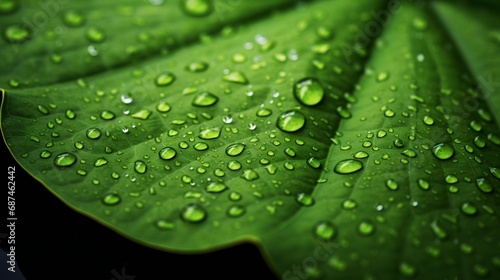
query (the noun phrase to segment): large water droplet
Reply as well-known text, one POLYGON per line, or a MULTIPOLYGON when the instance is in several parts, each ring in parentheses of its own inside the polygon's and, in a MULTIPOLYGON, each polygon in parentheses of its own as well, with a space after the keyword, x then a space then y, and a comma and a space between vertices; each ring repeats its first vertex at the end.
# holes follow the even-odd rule
POLYGON ((432 148, 432 152, 436 158, 443 160, 445 160, 451 158, 454 154, 454 149, 452 145, 445 143, 441 143, 434 145, 432 148))
POLYGON ((307 106, 314 106, 320 103, 324 96, 324 91, 319 81, 314 78, 305 78, 300 80, 295 84, 294 89, 294 94, 298 101, 307 106))
POLYGON ((217 103, 219 99, 217 96, 209 92, 203 92, 198 94, 193 98, 192 105, 200 107, 204 107, 211 106, 217 103))
POLYGON ((489 169, 491 174, 498 179, 500 179, 500 169, 495 167, 490 167, 489 169))
POLYGON ((199 142, 197 143, 193 146, 195 150, 201 151, 206 150, 207 150, 209 146, 208 145, 207 143, 203 142, 199 142))
POLYGON ((58 155, 57 155, 54 160, 54 164, 59 167, 68 167, 74 164, 75 163, 77 159, 75 155, 71 153, 62 153, 58 155))
POLYGON ((334 171, 339 174, 348 174, 356 172, 362 169, 363 165, 361 161, 355 160, 347 159, 349 160, 345 160, 341 161, 335 166, 334 171))
POLYGON ((157 76, 155 80, 155 84, 159 87, 167 86, 171 84, 175 81, 175 76, 173 73, 169 72, 164 72, 157 76))
POLYGON ((249 169, 244 171, 241 177, 247 180, 248 181, 253 181, 259 178, 259 175, 253 170, 249 169))
POLYGON ((177 153, 175 149, 171 147, 166 147, 162 149, 161 149, 159 153, 159 157, 162 159, 167 160, 173 159, 176 155, 177 153))
POLYGON ((473 203, 469 202, 465 202, 461 205, 460 210, 466 215, 467 215, 471 216, 476 214, 477 212, 477 208, 473 203))
POLYGON ((294 132, 299 130, 304 127, 306 120, 305 116, 300 112, 296 110, 291 110, 283 113, 278 117, 277 126, 277 127, 283 131, 288 132, 294 132))
POLYGON ((207 215, 207 214, 206 210, 199 205, 194 203, 193 204, 189 204, 184 207, 181 211, 181 218, 187 223, 197 223, 201 222, 206 219, 207 215))
POLYGON ((189 16, 196 17, 204 17, 209 15, 212 13, 213 7, 212 1, 208 0, 182 0, 181 3, 181 7, 185 14, 189 16))
POLYGON ((229 169, 233 171, 235 171, 241 169, 242 167, 241 163, 237 161, 229 161, 227 165, 228 169, 229 169))
POLYGON ((17 0, 5 0, 0 2, 0 14, 5 15, 14 13, 19 7, 19 1, 17 0))
POLYGON ((238 143, 230 145, 226 148, 226 154, 230 156, 237 156, 241 154, 245 148, 245 145, 241 143, 238 143))

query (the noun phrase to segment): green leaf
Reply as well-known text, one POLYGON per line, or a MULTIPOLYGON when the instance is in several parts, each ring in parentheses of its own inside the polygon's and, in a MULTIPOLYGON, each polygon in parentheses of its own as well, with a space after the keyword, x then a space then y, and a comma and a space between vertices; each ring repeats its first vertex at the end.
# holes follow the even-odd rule
POLYGON ((58 7, 50 18, 40 29, 18 28, 23 15, 28 19, 40 8, 28 3, 6 17, 1 51, 5 66, 0 67, 0 79, 5 83, 1 117, 2 131, 8 147, 20 165, 70 207, 138 243, 172 252, 206 252, 244 242, 256 242, 276 274, 285 279, 384 278, 416 277, 426 279, 494 277, 499 275, 498 234, 500 146, 495 76, 500 70, 498 62, 486 64, 478 62, 495 58, 497 22, 493 12, 467 2, 455 8, 447 3, 380 1, 310 1, 299 5, 293 1, 270 1, 266 3, 193 1, 171 1, 158 6, 130 1, 116 6, 108 1, 73 3, 58 7), (190 13, 182 8, 183 3, 202 5, 190 13), (479 41, 470 40, 474 34, 487 34, 479 41), (110 6, 118 18, 108 18, 110 6), (491 77, 487 85, 481 77, 491 77))

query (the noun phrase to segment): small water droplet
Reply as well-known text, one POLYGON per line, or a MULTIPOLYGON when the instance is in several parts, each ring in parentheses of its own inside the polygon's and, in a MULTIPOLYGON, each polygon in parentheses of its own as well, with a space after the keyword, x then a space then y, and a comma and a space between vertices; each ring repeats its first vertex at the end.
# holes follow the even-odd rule
POLYGON ((495 167, 490 167, 489 169, 491 174, 498 179, 500 179, 500 169, 495 167))
POLYGON ((418 179, 418 184, 420 188, 424 190, 428 190, 430 187, 429 183, 426 180, 422 179, 418 179))
POLYGON ((187 70, 194 73, 202 72, 207 70, 209 66, 208 63, 201 61, 197 61, 191 63, 186 66, 186 70, 187 70))
POLYGON ((342 206, 343 209, 350 210, 355 209, 357 206, 357 202, 355 200, 351 199, 345 199, 347 200, 343 201, 342 206))
POLYGON ((100 138, 101 134, 102 134, 100 130, 96 128, 89 128, 86 133, 87 137, 90 139, 96 140, 96 139, 100 138))
POLYGON ((220 127, 212 127, 214 128, 209 128, 205 129, 200 132, 199 137, 202 139, 209 140, 218 138, 220 135, 221 131, 220 127))
POLYGON ((84 25, 86 20, 84 14, 77 10, 68 10, 63 13, 62 18, 64 24, 69 27, 79 27, 84 25))
POLYGON ((238 205, 232 205, 234 206, 230 206, 227 210, 227 215, 230 217, 234 218, 239 217, 245 214, 246 210, 244 206, 238 205))
POLYGON ((4 39, 5 37, 7 43, 22 43, 31 39, 32 35, 32 31, 25 25, 17 24, 12 24, 7 27, 4 31, 4 39))
POLYGON ((318 238, 323 240, 326 241, 332 240, 335 236, 337 231, 335 226, 330 222, 326 221, 322 221, 318 223, 313 227, 313 235, 318 238))
POLYGON ((185 14, 189 16, 196 17, 203 17, 207 16, 211 14, 213 10, 213 5, 212 1, 208 0, 182 0, 181 3, 181 7, 185 14))
POLYGON ((424 116, 423 121, 425 124, 430 126, 434 124, 434 119, 432 117, 428 116, 424 116))
POLYGON ((152 112, 150 110, 144 109, 145 110, 141 110, 131 115, 131 117, 138 119, 145 120, 146 120, 151 116, 152 112))
POLYGON ((246 76, 240 71, 231 71, 223 77, 223 80, 226 81, 241 84, 248 84, 249 82, 246 76))
POLYGON ((7 0, 0 2, 0 14, 4 15, 11 14, 17 11, 20 5, 18 0, 7 0))
POLYGON ((68 167, 72 165, 76 162, 77 158, 74 154, 70 153, 61 153, 55 157, 54 164, 59 167, 68 167))
POLYGON ((99 158, 94 162, 94 166, 96 167, 100 167, 105 165, 109 162, 104 158, 99 158))
POLYGON ((204 107, 211 106, 217 103, 219 99, 217 96, 209 92, 203 92, 198 94, 193 98, 192 105, 200 107, 204 107))
POLYGON ((162 159, 167 160, 173 159, 176 155, 177 153, 175 149, 171 147, 166 147, 162 149, 161 149, 159 153, 159 157, 162 159))
POLYGON ((361 161, 355 160, 347 159, 349 160, 345 160, 341 161, 335 166, 334 171, 339 174, 348 174, 356 172, 362 169, 363 165, 361 161))
POLYGON ((486 142, 485 142, 484 138, 483 138, 480 136, 476 136, 473 141, 475 145, 479 148, 484 148, 486 146, 486 142))
POLYGON ((414 150, 410 149, 406 149, 401 153, 404 155, 408 157, 413 158, 417 156, 416 152, 414 150))
POLYGON ((208 144, 204 142, 199 142, 197 143, 193 146, 195 150, 201 151, 209 149, 208 148, 208 144))
POLYGON ((147 164, 140 160, 136 160, 134 164, 134 169, 137 173, 144 174, 147 170, 147 164))
POLYGON ((40 153, 40 157, 43 159, 45 159, 49 158, 52 154, 50 151, 46 150, 45 150, 40 153))
POLYGON ((399 271, 401 274, 402 275, 406 277, 414 277, 417 273, 417 269, 412 265, 405 262, 401 262, 399 266, 399 271))
POLYGON ((307 159, 307 164, 311 167, 315 169, 320 168, 321 166, 321 164, 320 160, 315 157, 311 157, 307 159))
POLYGON ((373 234, 375 232, 376 228, 375 223, 374 225, 371 221, 365 220, 367 221, 362 221, 358 226, 358 233, 359 233, 364 236, 369 236, 373 234))
POLYGON ((199 223, 206 219, 207 215, 207 214, 206 210, 199 205, 194 203, 190 204, 189 204, 182 208, 181 213, 181 218, 187 223, 199 223))
POLYGON ((398 183, 391 179, 387 179, 389 180, 386 180, 386 187, 391 190, 397 190, 399 187, 398 183))
POLYGON ((229 161, 227 165, 228 169, 229 169, 233 171, 235 171, 241 169, 242 167, 241 163, 237 161, 229 161))
POLYGON ((154 225, 160 230, 171 230, 175 228, 175 224, 172 222, 168 220, 164 219, 159 219, 154 222, 154 225))
POLYGON ((489 193, 493 191, 493 188, 491 184, 484 178, 477 178, 476 181, 476 185, 478 189, 485 193, 489 193))
POLYGON ((445 143, 441 143, 434 145, 432 148, 432 152, 435 157, 442 160, 446 160, 450 158, 454 155, 454 149, 452 145, 445 143))
POLYGON ((106 195, 102 198, 102 203, 109 206, 116 205, 120 203, 121 201, 121 197, 117 194, 115 194, 111 193, 106 195))
POLYGON ((91 42, 94 43, 100 43, 106 40, 106 35, 102 29, 98 27, 92 27, 88 29, 87 28, 86 35, 85 33, 87 39, 91 42))
POLYGON ((306 120, 305 116, 300 112, 296 110, 291 110, 283 113, 278 117, 277 126, 280 129, 285 132, 295 132, 299 130, 304 127, 306 120))
POLYGON ((241 154, 245 148, 245 145, 241 143, 238 143, 230 145, 226 148, 226 154, 230 156, 237 156, 241 154))
POLYGON ((388 109, 384 111, 384 115, 387 117, 391 117, 391 118, 395 116, 395 112, 393 110, 389 109, 388 109))
POLYGON ((314 78, 305 78, 300 80, 295 84, 294 89, 294 94, 298 101, 303 104, 307 106, 314 106, 318 104, 323 100, 324 94, 324 90, 318 80, 314 78))
POLYGON ((258 173, 253 170, 249 169, 248 170, 244 170, 244 171, 241 177, 247 180, 248 181, 253 181, 259 178, 259 177, 258 173))
POLYGON ((466 215, 467 215, 471 216, 476 214, 477 212, 477 208, 473 203, 469 202, 465 202, 461 205, 460 210, 466 215))
POLYGON ((101 112, 100 117, 105 120, 111 120, 115 118, 115 114, 113 112, 106 110, 105 110, 101 112))
POLYGON ((300 193, 296 195, 296 200, 300 205, 305 206, 310 206, 314 205, 315 201, 313 197, 309 194, 304 193, 300 193))
POLYGON ((160 74, 156 77, 155 82, 156 86, 161 87, 167 86, 171 84, 175 81, 176 78, 174 74, 170 72, 165 72, 160 74))
POLYGON ((156 107, 157 111, 162 112, 160 113, 165 113, 170 111, 171 109, 171 108, 170 104, 169 104, 165 102, 160 102, 156 107))
POLYGON ((220 182, 213 182, 209 184, 208 184, 206 188, 206 191, 210 193, 220 193, 226 190, 227 188, 228 187, 224 184, 220 182))

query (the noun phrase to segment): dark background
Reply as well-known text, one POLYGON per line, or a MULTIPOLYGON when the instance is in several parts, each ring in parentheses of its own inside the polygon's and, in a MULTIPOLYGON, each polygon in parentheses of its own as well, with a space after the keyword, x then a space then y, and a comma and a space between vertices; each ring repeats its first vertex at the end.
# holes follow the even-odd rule
MULTIPOLYGON (((174 254, 146 247, 127 239, 98 223, 76 212, 64 204, 22 169, 13 158, 2 139, 1 143, 2 169, 2 213, 7 214, 7 166, 15 166, 16 199, 16 259, 18 267, 27 280, 47 279, 54 280, 62 279, 111 280, 176 279, 276 279, 275 275, 268 268, 256 246, 249 244, 244 244, 207 254, 187 255, 174 254)), ((6 253, 1 251, 0 280, 23 279, 6 270, 6 253)), ((7 242, 7 221, 4 217, 0 229, 0 247, 5 251, 10 246, 7 242)))

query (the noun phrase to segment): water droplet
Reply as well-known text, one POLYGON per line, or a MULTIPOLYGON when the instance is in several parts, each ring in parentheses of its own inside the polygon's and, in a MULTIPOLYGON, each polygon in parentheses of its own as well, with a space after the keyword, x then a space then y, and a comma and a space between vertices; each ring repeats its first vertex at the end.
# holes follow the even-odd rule
POLYGON ((86 20, 84 14, 79 11, 75 10, 68 10, 63 13, 62 19, 64 24, 69 27, 79 27, 84 25, 86 20))
POLYGON ((340 117, 344 119, 348 119, 352 117, 352 116, 348 109, 342 106, 338 106, 336 110, 340 117))
POLYGON ((29 40, 32 36, 32 32, 31 31, 26 25, 17 24, 13 24, 9 26, 4 30, 4 39, 5 37, 7 43, 22 43, 29 40))
POLYGON ((272 114, 272 111, 270 109, 262 108, 264 109, 259 109, 256 113, 257 116, 260 117, 266 117, 272 114))
POLYGON ((361 161, 355 160, 347 159, 349 160, 345 160, 341 161, 335 166, 334 171, 339 174, 348 174, 356 172, 362 169, 363 165, 361 161))
POLYGON ((97 27, 91 27, 93 28, 89 28, 86 32, 86 37, 90 42, 95 43, 99 43, 103 42, 106 38, 106 35, 102 29, 97 27))
POLYGON ((419 179, 418 182, 419 187, 424 190, 428 190, 430 187, 429 183, 427 181, 423 179, 419 179))
POLYGON ((405 262, 402 262, 399 267, 399 271, 401 274, 402 275, 406 277, 414 277, 417 273, 417 271, 415 267, 405 262))
POLYGON ((194 73, 206 71, 207 70, 209 66, 208 63, 201 61, 196 61, 198 62, 193 62, 189 64, 186 66, 186 70, 187 70, 194 73))
POLYGON ((232 205, 234 206, 230 206, 227 211, 227 215, 234 218, 239 217, 245 214, 246 210, 244 206, 238 205, 232 205))
POLYGON ((432 148, 432 152, 436 158, 443 160, 445 160, 451 158, 454 154, 454 149, 452 145, 445 143, 441 143, 434 145, 432 148))
POLYGON ((323 221, 318 223, 313 227, 313 235, 316 237, 326 241, 332 240, 335 236, 337 231, 334 225, 331 223, 327 221, 323 221))
POLYGON ((104 158, 99 158, 94 162, 94 166, 96 167, 100 167, 105 165, 109 162, 104 158))
POLYGON ((195 96, 192 102, 192 105, 200 107, 204 107, 211 106, 217 103, 219 99, 217 96, 209 92, 202 92, 195 96))
POLYGON ((181 7, 185 14, 189 16, 196 17, 203 17, 207 16, 211 14, 213 10, 213 6, 212 1, 208 0, 182 0, 181 5, 181 7))
POLYGON ((240 193, 236 192, 231 192, 228 196, 228 198, 232 201, 237 201, 241 200, 242 196, 240 193))
POLYGON ((296 197, 296 201, 303 206, 310 206, 314 205, 315 201, 313 197, 309 194, 303 193, 298 193, 296 197))
POLYGON ((473 141, 475 145, 479 148, 484 148, 486 144, 485 139, 480 136, 476 136, 473 141))
POLYGON ((19 1, 17 0, 7 0, 0 2, 0 14, 5 15, 14 13, 19 7, 19 1))
POLYGON ((204 142, 199 142, 194 145, 194 149, 200 151, 207 150, 208 148, 208 144, 204 142))
POLYGON ((235 171, 241 169, 242 167, 241 163, 237 161, 229 161, 227 165, 228 169, 229 169, 233 171, 235 171))
POLYGON ((167 160, 173 159, 176 155, 177 153, 175 149, 171 147, 166 147, 162 149, 161 149, 159 153, 159 157, 162 159, 167 160))
POLYGON ((299 130, 304 127, 306 120, 305 116, 300 112, 296 110, 291 110, 285 112, 281 114, 278 118, 277 124, 278 128, 285 132, 294 132, 299 130))
POLYGON ((107 194, 107 195, 103 197, 102 201, 104 204, 109 206, 116 205, 121 202, 121 197, 117 194, 107 194))
POLYGON ((363 151, 360 151, 356 152, 353 156, 354 158, 359 159, 363 159, 369 157, 368 153, 367 153, 363 151))
POLYGON ((155 83, 158 87, 162 87, 167 86, 171 84, 175 81, 176 78, 174 74, 170 72, 165 72, 158 75, 155 80, 155 83))
POLYGON ((404 145, 404 141, 402 139, 398 138, 396 139, 395 139, 393 143, 395 147, 400 148, 402 148, 404 145))
POLYGON ((401 153, 404 155, 408 157, 413 158, 417 156, 416 152, 414 150, 410 149, 406 149, 401 153))
POLYGON ((234 71, 230 72, 223 77, 224 82, 225 81, 241 84, 248 84, 249 82, 246 76, 240 71, 234 71))
POLYGON ((102 111, 100 115, 102 119, 107 120, 111 120, 115 118, 115 114, 114 113, 110 111, 105 110, 103 111, 102 111))
POLYGON ((386 81, 389 77, 390 76, 388 72, 380 72, 377 76, 377 81, 380 82, 386 81))
POLYGON ((345 199, 347 200, 343 201, 342 206, 343 209, 350 210, 355 209, 357 206, 357 204, 355 200, 351 199, 345 199))
POLYGON ((296 155, 296 153, 294 149, 292 148, 285 148, 285 154, 291 157, 295 157, 296 155))
POLYGON ((498 146, 500 146, 500 137, 491 133, 490 132, 487 136, 487 139, 494 144, 498 146))
POLYGON ((54 164, 59 167, 68 167, 72 165, 76 162, 77 158, 74 154, 70 153, 61 153, 55 157, 54 164))
POLYGON ((131 117, 138 119, 146 120, 151 116, 152 112, 150 110, 144 109, 145 110, 141 110, 131 115, 131 117))
POLYGON ((391 179, 388 179, 386 182, 386 187, 391 190, 397 190, 399 187, 398 183, 391 179))
POLYGON ((134 169, 137 173, 144 174, 147 170, 147 164, 140 160, 136 160, 134 164, 134 169))
POLYGON ((167 103, 166 102, 163 102, 159 103, 156 107, 157 111, 162 112, 160 113, 165 113, 170 111, 171 110, 171 106, 167 103))
POLYGON ((471 129, 472 129, 477 132, 480 132, 482 129, 482 125, 478 122, 473 120, 473 121, 470 122, 470 125, 471 129))
POLYGON ((241 154, 245 148, 245 145, 241 143, 238 143, 230 145, 226 148, 226 154, 230 156, 237 156, 241 154))
POLYGON ((364 236, 368 236, 373 234, 375 232, 376 228, 375 224, 374 224, 370 221, 362 221, 358 226, 358 233, 359 233, 364 236))
POLYGON ((168 220, 164 219, 159 219, 154 222, 154 224, 158 229, 163 230, 171 230, 175 228, 175 227, 174 223, 168 220))
POLYGON ((489 274, 489 270, 486 266, 478 264, 477 264, 473 266, 473 270, 476 275, 477 276, 482 278, 487 276, 489 274))
POLYGON ((471 216, 476 214, 477 212, 477 207, 473 204, 470 202, 465 202, 461 205, 460 210, 466 215, 467 215, 471 216))
POLYGON ((187 223, 197 223, 201 222, 206 219, 207 215, 207 214, 206 210, 199 205, 194 203, 193 204, 189 204, 184 207, 181 211, 181 218, 187 223))
POLYGON ((498 179, 500 179, 500 169, 495 167, 490 167, 489 169, 491 174, 498 179))
POLYGON ((213 182, 206 186, 206 191, 212 193, 220 193, 227 189, 227 186, 224 184, 220 182, 213 182))
POLYGON ((311 167, 315 169, 319 168, 321 165, 321 164, 320 160, 315 157, 309 157, 311 158, 307 159, 307 164, 311 167))
POLYGON ((449 184, 454 184, 458 182, 458 177, 457 177, 453 175, 448 175, 445 177, 445 181, 449 184))
POLYGON ((437 220, 434 220, 430 225, 432 230, 437 237, 441 239, 446 239, 447 235, 446 231, 439 225, 437 220))
POLYGON ((476 185, 478 189, 485 193, 489 193, 493 191, 493 188, 491 184, 484 178, 477 178, 476 181, 476 185))
POLYGON ((313 78, 305 78, 300 80, 295 84, 294 89, 294 94, 298 101, 303 104, 307 106, 314 106, 320 103, 324 96, 324 91, 321 85, 317 79, 313 78))
POLYGON ((393 110, 389 109, 388 109, 384 111, 384 115, 387 117, 393 117, 395 116, 395 112, 393 110))
POLYGON ((423 121, 425 124, 430 126, 434 124, 434 120, 433 118, 429 116, 425 116, 423 119, 423 121))
POLYGON ((48 158, 53 154, 49 151, 45 150, 41 152, 40 155, 41 158, 46 159, 48 158))
POLYGON ((221 131, 220 127, 215 127, 213 128, 209 128, 205 129, 200 132, 199 137, 202 139, 209 140, 218 138, 220 135, 221 131))
POLYGON ((86 134, 89 139, 94 139, 92 140, 98 139, 101 135, 102 134, 100 130, 96 128, 89 128, 86 133, 86 134))
POLYGON ((259 175, 253 170, 249 169, 244 171, 241 177, 247 180, 248 181, 253 181, 259 178, 259 175))

